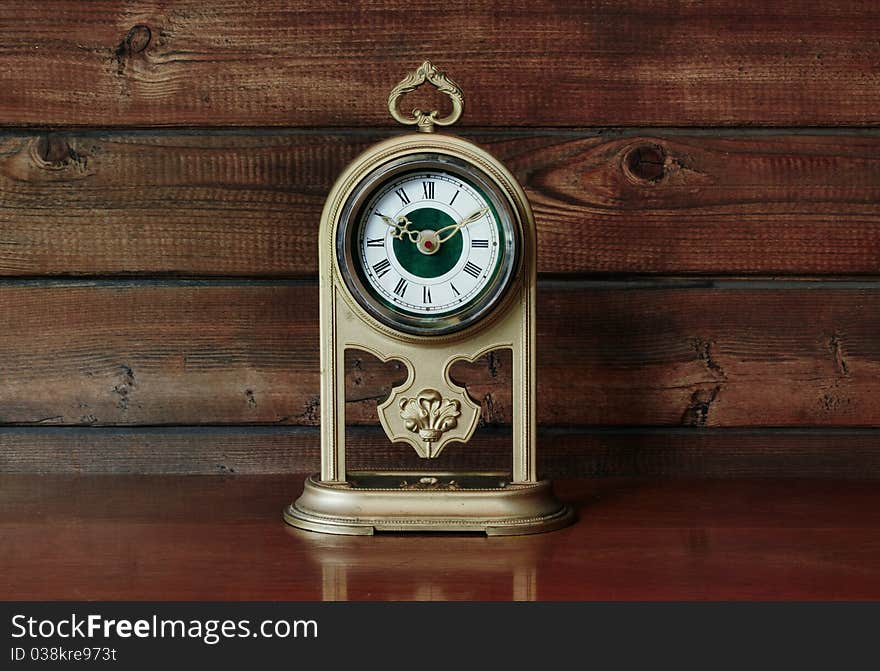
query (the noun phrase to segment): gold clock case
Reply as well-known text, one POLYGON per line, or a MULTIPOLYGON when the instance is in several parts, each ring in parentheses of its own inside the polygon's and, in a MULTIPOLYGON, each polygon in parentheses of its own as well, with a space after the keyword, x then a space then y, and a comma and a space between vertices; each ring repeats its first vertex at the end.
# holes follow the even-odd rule
POLYGON ((549 481, 538 479, 536 470, 535 351, 536 239, 534 221, 526 196, 513 176, 495 158, 470 142, 454 136, 422 132, 393 138, 372 146, 345 169, 330 192, 322 214, 319 233, 321 391, 321 473, 306 480, 303 495, 284 510, 284 519, 291 525, 308 530, 340 534, 371 534, 376 530, 403 531, 481 531, 493 536, 534 533, 558 528, 572 522, 572 510, 554 499, 549 481), (351 294, 341 273, 337 251, 339 227, 357 224, 343 209, 367 176, 381 166, 427 154, 438 154, 472 166, 493 182, 514 216, 518 243, 517 266, 503 296, 477 321, 460 330, 439 335, 419 335, 398 330, 374 318, 351 294), (408 443, 426 460, 436 457, 450 442, 465 450, 476 428, 481 410, 464 388, 451 381, 449 371, 457 360, 471 361, 495 349, 511 349, 513 381, 512 473, 416 472, 346 472, 344 356, 346 349, 365 350, 383 361, 398 360, 404 364, 408 376, 378 407, 379 420, 390 441, 408 443))

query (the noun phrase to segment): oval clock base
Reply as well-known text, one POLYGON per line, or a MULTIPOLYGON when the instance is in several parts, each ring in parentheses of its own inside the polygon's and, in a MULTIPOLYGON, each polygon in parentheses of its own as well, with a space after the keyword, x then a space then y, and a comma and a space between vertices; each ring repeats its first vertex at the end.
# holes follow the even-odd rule
POLYGON ((554 498, 549 480, 532 483, 509 483, 503 473, 373 472, 350 472, 346 483, 323 482, 315 475, 306 480, 302 496, 284 510, 284 522, 305 530, 348 535, 370 535, 377 531, 439 531, 482 532, 489 536, 533 534, 557 529, 574 522, 574 510, 554 498))

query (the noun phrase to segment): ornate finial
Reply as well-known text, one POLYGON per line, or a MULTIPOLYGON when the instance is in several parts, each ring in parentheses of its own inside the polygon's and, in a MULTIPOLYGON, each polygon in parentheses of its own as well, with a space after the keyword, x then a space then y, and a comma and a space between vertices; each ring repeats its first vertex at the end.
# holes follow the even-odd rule
POLYGON ((458 423, 456 418, 460 415, 460 405, 457 400, 443 399, 438 391, 431 389, 423 389, 415 398, 404 398, 399 401, 400 416, 404 421, 407 430, 418 433, 420 438, 427 444, 430 452, 430 444, 438 441, 444 432, 455 428, 458 423))
POLYGON ((464 105, 464 100, 460 88, 441 71, 434 66, 431 62, 426 60, 416 71, 406 76, 391 92, 388 99, 388 108, 393 118, 405 125, 417 125, 418 130, 422 132, 434 132, 434 125, 443 126, 449 126, 458 120, 462 113, 464 105), (403 95, 412 91, 421 86, 426 81, 451 98, 453 110, 448 116, 441 119, 436 118, 440 111, 436 110, 425 112, 419 109, 413 109, 411 118, 401 115, 398 109, 398 101, 403 95))

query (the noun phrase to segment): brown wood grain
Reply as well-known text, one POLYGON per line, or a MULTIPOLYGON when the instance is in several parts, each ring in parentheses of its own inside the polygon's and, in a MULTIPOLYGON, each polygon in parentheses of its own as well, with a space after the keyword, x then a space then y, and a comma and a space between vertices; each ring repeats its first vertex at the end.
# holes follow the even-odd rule
POLYGON ((864 600, 880 598, 880 494, 876 482, 843 482, 811 480, 650 481, 621 479, 559 481, 555 486, 560 497, 576 506, 580 518, 575 525, 547 534, 499 539, 453 534, 408 536, 389 534, 373 537, 330 536, 289 529, 281 522, 281 509, 301 492, 302 477, 94 476, 4 476, 0 480, 0 592, 7 600, 470 600, 864 600))
MULTIPOLYGON (((880 479, 880 431, 869 429, 772 430, 768 429, 558 429, 541 427, 538 438, 539 473, 542 477, 740 478, 799 478, 880 479)), ((257 475, 319 471, 319 429, 315 427, 232 427, 7 427, 0 429, 0 473, 155 475, 257 475)), ((481 428, 467 445, 450 445, 436 460, 422 461, 408 445, 389 443, 379 427, 348 427, 347 452, 349 469, 379 470, 396 469, 419 470, 509 470, 510 466, 510 432, 502 429, 481 428)))
MULTIPOLYGON (((880 273, 880 135, 828 134, 806 134, 610 134, 515 132, 469 135, 508 164, 525 187, 535 211, 539 234, 539 271, 551 274, 579 273, 844 274, 880 273)), ((384 134, 311 133, 272 131, 251 133, 137 132, 133 133, 21 133, 0 136, 0 274, 8 276, 134 274, 301 276, 315 274, 317 264, 317 223, 325 197, 345 163, 384 134)))
MULTIPOLYGON (((880 423, 880 293, 873 284, 837 286, 798 281, 782 287, 772 283, 733 282, 714 286, 613 282, 547 282, 540 287, 538 318, 538 419, 544 425, 768 426, 873 426, 880 423)), ((0 284, 4 326, 0 331, 0 423, 83 425, 188 424, 272 424, 315 425, 319 418, 317 287, 309 282, 80 282, 0 284)), ((503 425, 510 421, 510 367, 504 353, 488 355, 474 364, 457 364, 452 373, 482 403, 484 424, 503 425)), ((367 354, 352 352, 348 359, 348 419, 354 423, 375 423, 375 405, 404 374, 398 363, 380 364, 367 354)))
POLYGON ((54 0, 40 3, 9 3, 0 26, 0 69, 4 94, 0 100, 0 123, 5 125, 102 126, 218 125, 351 126, 391 123, 383 104, 391 87, 425 58, 432 58, 461 85, 467 98, 466 123, 480 126, 737 125, 868 125, 880 120, 876 65, 880 51, 876 37, 878 17, 871 2, 798 0, 764 3, 729 0, 671 5, 661 0, 600 0, 588 3, 529 2, 500 7, 487 0, 451 1, 421 8, 435 19, 418 20, 410 2, 356 3, 331 0, 289 3, 278 0, 235 0, 148 2, 54 0))

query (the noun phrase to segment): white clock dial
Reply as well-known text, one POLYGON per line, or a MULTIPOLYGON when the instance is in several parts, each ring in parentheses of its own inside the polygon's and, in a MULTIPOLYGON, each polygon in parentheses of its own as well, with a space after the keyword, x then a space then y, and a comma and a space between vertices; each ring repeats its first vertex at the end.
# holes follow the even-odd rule
POLYGON ((342 275, 355 300, 379 321, 397 330, 419 335, 437 335, 461 330, 485 316, 505 294, 517 270, 519 232, 516 215, 503 189, 482 171, 460 159, 442 155, 420 154, 381 166, 363 178, 351 194, 340 216, 341 224, 337 231, 337 257, 342 275))
POLYGON ((479 296, 492 281, 499 267, 502 230, 490 201, 477 188, 458 176, 434 169, 405 174, 389 181, 366 203, 357 240, 357 249, 364 278, 375 295, 398 310, 419 316, 439 315, 459 310, 479 296))

